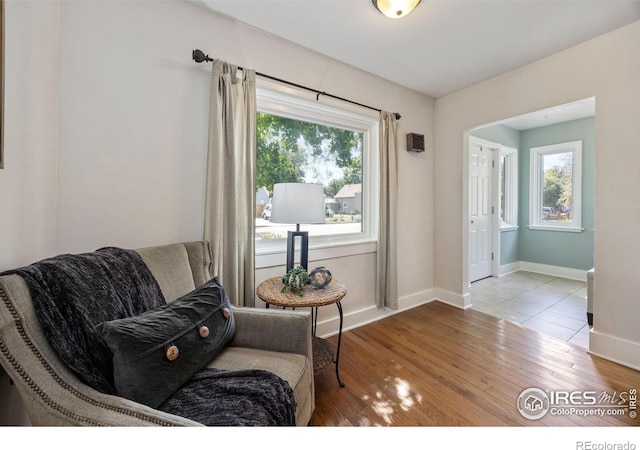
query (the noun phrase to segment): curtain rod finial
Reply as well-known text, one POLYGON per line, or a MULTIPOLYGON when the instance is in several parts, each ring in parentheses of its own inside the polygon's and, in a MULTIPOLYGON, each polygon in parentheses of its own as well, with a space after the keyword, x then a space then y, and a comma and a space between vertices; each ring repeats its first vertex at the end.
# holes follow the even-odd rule
POLYGON ((400 120, 401 119, 401 115, 398 113, 394 113, 394 115, 396 119, 396 120, 400 120))
POLYGON ((200 63, 206 61, 213 61, 213 59, 209 58, 209 56, 204 54, 201 50, 197 49, 196 49, 192 51, 192 58, 198 63, 200 63))

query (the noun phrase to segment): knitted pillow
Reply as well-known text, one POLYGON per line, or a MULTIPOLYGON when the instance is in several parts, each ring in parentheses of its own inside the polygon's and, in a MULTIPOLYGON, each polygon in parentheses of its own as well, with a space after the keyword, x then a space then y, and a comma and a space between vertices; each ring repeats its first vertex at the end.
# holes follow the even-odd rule
POLYGON ((182 297, 157 309, 148 311, 136 316, 104 322, 96 327, 101 332, 113 354, 114 378, 116 393, 121 396, 155 408, 175 392, 197 372, 205 366, 232 339, 235 332, 235 323, 228 297, 216 277, 182 297))

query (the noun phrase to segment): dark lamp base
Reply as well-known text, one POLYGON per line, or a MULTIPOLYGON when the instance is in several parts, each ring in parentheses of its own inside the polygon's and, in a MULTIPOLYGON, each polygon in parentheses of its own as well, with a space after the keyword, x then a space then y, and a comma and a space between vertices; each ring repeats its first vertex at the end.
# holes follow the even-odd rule
POLYGON ((299 264, 306 270, 308 270, 308 231, 298 231, 288 231, 287 242, 287 266, 286 271, 287 273, 294 268, 295 244, 295 237, 301 237, 300 262, 299 264))

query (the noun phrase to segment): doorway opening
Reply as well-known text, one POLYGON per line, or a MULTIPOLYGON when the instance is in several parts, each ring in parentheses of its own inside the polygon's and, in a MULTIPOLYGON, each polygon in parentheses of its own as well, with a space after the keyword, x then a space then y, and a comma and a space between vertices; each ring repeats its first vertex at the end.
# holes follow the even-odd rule
MULTIPOLYGON (((467 293, 466 306, 536 329, 540 332, 567 340, 574 339, 588 346, 586 275, 593 266, 593 247, 595 222, 595 97, 476 127, 465 133, 468 159, 464 161, 468 186, 468 203, 465 207, 467 224, 466 243, 467 258, 465 266, 467 293), (544 198, 545 182, 533 183, 532 149, 580 140, 583 146, 581 227, 560 227, 560 214, 554 220, 541 216, 536 224, 531 221, 532 189, 540 189, 539 198, 544 198), (482 158, 490 162, 491 172, 485 176, 483 169, 489 165, 482 158)), ((544 204, 538 210, 576 211, 564 200, 550 207, 544 204)))

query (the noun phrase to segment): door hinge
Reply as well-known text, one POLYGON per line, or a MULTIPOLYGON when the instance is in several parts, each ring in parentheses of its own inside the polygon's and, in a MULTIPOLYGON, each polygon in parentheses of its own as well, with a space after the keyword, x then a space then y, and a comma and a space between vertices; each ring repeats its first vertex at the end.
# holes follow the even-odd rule
POLYGON ((492 251, 491 255, 491 259, 493 262, 494 258, 494 254, 492 251))
POLYGON ((495 161, 492 161, 492 168, 495 168, 495 161))
POLYGON ((494 206, 492 206, 491 209, 491 213, 494 214, 494 206))

